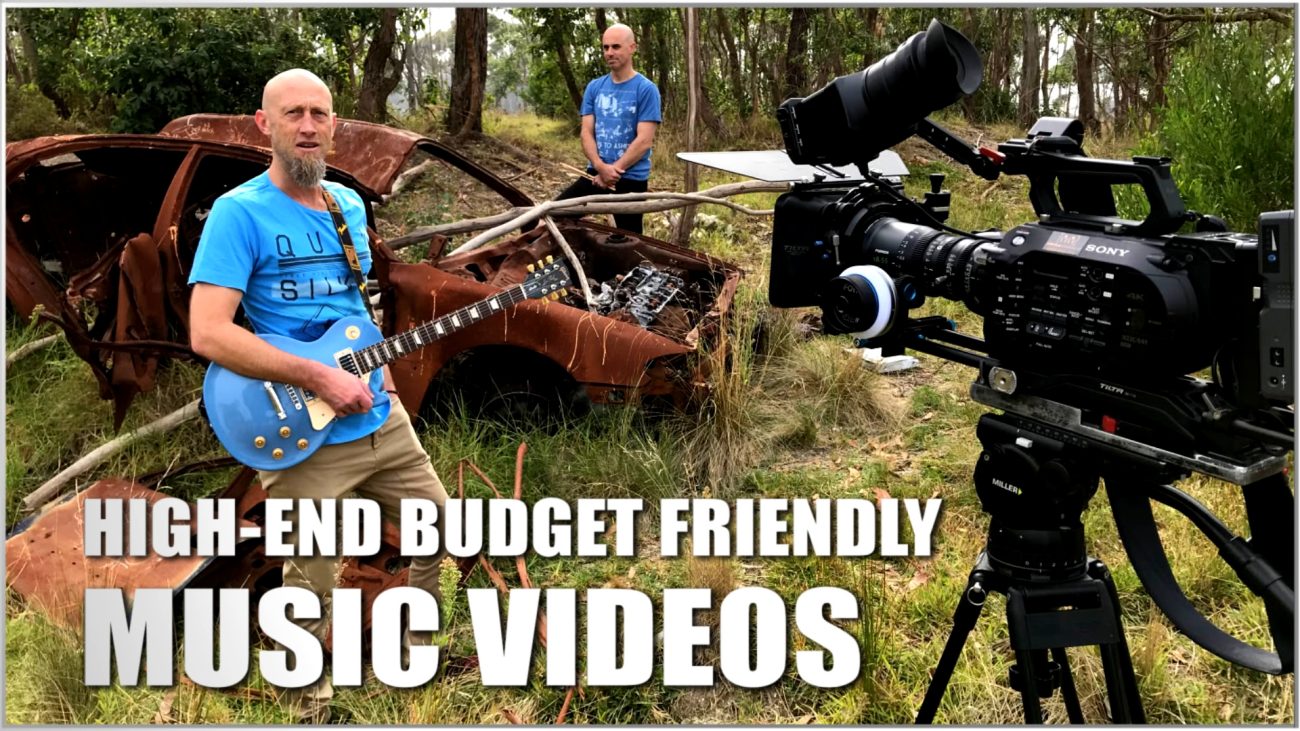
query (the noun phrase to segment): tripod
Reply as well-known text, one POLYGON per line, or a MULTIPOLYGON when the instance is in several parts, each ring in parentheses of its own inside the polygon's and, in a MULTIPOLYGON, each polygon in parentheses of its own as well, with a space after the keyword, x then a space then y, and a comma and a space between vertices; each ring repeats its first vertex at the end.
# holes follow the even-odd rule
POLYGON ((1083 445, 1063 441, 1059 432, 1045 425, 988 414, 982 417, 976 432, 984 449, 975 470, 976 489, 984 509, 992 517, 986 549, 979 555, 955 612, 952 629, 917 716, 917 723, 932 723, 967 637, 979 618, 989 592, 1005 594, 1008 629, 1016 661, 1010 673, 1010 686, 1021 694, 1026 723, 1043 723, 1041 701, 1059 688, 1071 723, 1085 722, 1065 649, 1069 647, 1098 646, 1113 722, 1140 723, 1146 722, 1121 622, 1117 592, 1106 565, 1086 554, 1081 515, 1099 485, 1098 459, 1083 445))

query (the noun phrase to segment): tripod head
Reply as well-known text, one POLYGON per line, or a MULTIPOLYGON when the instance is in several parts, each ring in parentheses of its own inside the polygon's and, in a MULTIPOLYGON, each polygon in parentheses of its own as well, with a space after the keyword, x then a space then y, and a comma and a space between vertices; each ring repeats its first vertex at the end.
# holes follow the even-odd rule
POLYGON ((1099 474, 1082 451, 1065 442, 1023 429, 1008 419, 985 415, 978 424, 977 436, 984 447, 974 470, 974 482, 983 510, 991 516, 987 549, 988 560, 996 568, 1028 581, 1051 582, 1079 578, 1087 569, 1087 557, 1081 516, 1098 487, 1099 474))

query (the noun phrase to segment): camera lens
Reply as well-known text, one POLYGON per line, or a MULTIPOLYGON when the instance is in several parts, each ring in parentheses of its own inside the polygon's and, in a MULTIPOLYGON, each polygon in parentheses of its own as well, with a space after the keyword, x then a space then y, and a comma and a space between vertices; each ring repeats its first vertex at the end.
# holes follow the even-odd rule
POLYGON ((974 253, 986 240, 950 234, 941 230, 917 224, 906 223, 890 217, 881 217, 870 224, 862 235, 863 247, 872 262, 902 276, 911 276, 918 282, 923 295, 933 295, 955 300, 967 300, 972 282, 970 266, 974 253))

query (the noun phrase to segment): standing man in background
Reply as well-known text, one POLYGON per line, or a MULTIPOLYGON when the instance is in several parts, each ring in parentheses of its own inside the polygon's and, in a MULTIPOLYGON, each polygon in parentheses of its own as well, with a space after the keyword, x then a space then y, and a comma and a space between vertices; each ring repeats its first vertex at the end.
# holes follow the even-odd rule
MULTIPOLYGON (((581 108, 581 139, 583 150, 590 164, 586 170, 592 179, 579 178, 555 199, 560 200, 598 194, 645 192, 648 188, 653 142, 661 118, 659 89, 652 82, 633 68, 632 57, 637 47, 633 30, 624 24, 613 24, 602 35, 602 52, 610 73, 591 81, 586 87, 581 108)), ((643 232, 642 213, 614 215, 617 227, 638 234, 643 232)))

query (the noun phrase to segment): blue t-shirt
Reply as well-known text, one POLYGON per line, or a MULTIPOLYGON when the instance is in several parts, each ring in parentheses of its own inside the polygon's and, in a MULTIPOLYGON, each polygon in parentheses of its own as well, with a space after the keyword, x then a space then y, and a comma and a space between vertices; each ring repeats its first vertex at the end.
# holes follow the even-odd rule
MULTIPOLYGON (((599 156, 607 165, 616 162, 624 153, 636 136, 637 125, 642 122, 661 122, 660 95, 655 84, 638 72, 633 77, 622 83, 615 83, 610 73, 591 81, 586 88, 580 112, 581 116, 593 115, 595 140, 599 156)), ((629 180, 648 180, 651 167, 651 150, 622 175, 629 180)))
MULTIPOLYGON (((268 171, 225 193, 216 200, 205 223, 188 280, 190 285, 202 282, 240 290, 246 316, 257 333, 283 335, 303 342, 317 339, 339 318, 352 315, 369 318, 329 212, 312 210, 296 202, 271 182, 268 171)), ((370 434, 382 426, 390 411, 390 401, 382 389, 382 370, 372 373, 370 382, 376 405, 369 413, 340 418, 324 443, 328 444, 346 443, 370 434)), ((324 182, 345 216, 363 273, 368 272, 371 265, 364 204, 356 192, 338 183, 324 182)))

